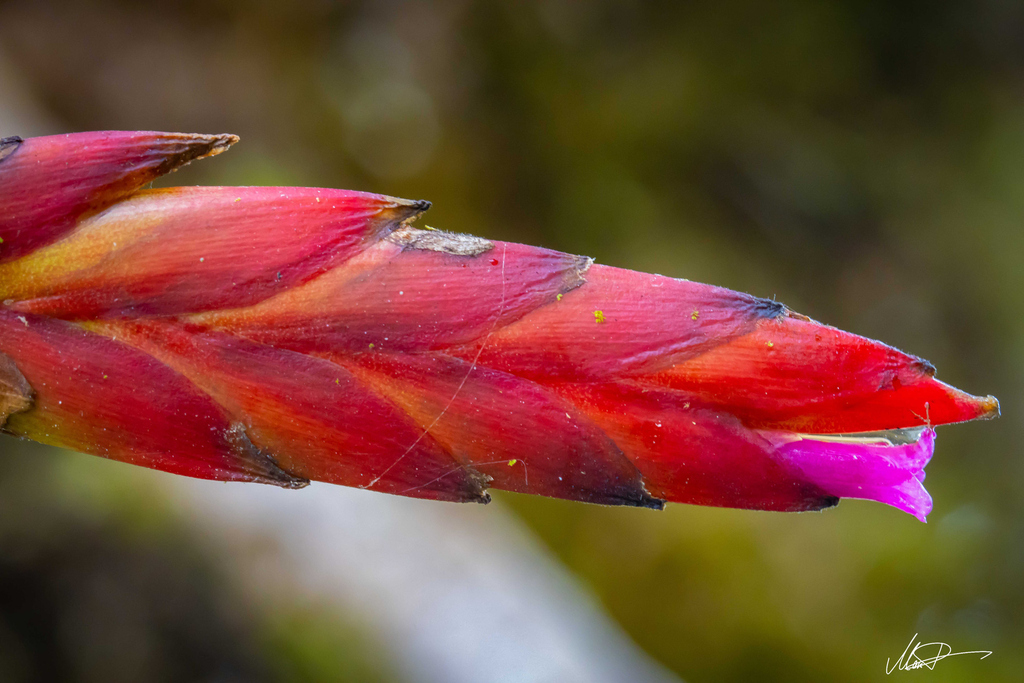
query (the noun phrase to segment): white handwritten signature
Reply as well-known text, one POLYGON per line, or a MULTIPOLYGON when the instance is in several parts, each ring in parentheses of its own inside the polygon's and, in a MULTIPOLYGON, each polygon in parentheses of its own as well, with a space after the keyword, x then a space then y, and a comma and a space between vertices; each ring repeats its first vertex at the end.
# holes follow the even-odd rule
POLYGON ((890 668, 890 659, 887 657, 886 668, 886 675, 890 674, 896 670, 908 671, 925 668, 933 671, 936 663, 948 657, 970 654, 979 654, 982 660, 993 653, 988 651, 953 652, 951 647, 943 642, 917 643, 919 633, 915 634, 899 659, 890 668), (922 657, 921 655, 927 654, 927 648, 937 648, 932 656, 922 657))

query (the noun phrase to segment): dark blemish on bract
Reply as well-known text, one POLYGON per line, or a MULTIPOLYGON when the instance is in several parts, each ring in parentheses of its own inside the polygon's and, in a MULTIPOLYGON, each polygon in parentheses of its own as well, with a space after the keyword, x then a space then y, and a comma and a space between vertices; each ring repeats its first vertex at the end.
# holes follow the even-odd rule
POLYGON ((755 298, 755 309, 759 315, 766 318, 773 319, 777 319, 786 315, 788 310, 784 305, 776 301, 768 299, 755 298))
POLYGON ((32 406, 34 397, 33 390, 12 359, 0 352, 0 428, 4 425, 9 416, 17 413, 26 411, 32 406))
POLYGON ((494 244, 488 240, 470 235, 451 233, 435 230, 429 231, 403 226, 388 235, 385 239, 406 249, 427 250, 461 256, 476 257, 493 249, 494 244))
POLYGON ((915 358, 912 364, 912 367, 919 372, 920 372, 928 377, 934 377, 936 373, 936 369, 934 365, 925 359, 915 358))
POLYGON ((665 500, 644 494, 646 495, 638 501, 632 504, 632 506, 645 508, 659 511, 664 510, 666 504, 665 500))
POLYGON ((581 286, 586 282, 585 276, 588 271, 595 261, 592 258, 583 256, 573 256, 571 266, 566 269, 563 280, 563 285, 558 300, 561 301, 561 295, 581 286))
POLYGON ((821 499, 819 503, 820 507, 817 509, 822 510, 828 509, 838 505, 840 501, 840 498, 836 496, 826 496, 821 499))

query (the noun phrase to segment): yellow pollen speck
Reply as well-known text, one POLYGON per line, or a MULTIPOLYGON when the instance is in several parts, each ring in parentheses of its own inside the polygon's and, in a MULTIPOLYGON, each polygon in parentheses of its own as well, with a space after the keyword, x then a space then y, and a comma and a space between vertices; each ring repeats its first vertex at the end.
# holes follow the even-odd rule
POLYGON ((235 202, 240 202, 241 200, 240 196, 239 198, 234 199, 235 202))
POLYGON ((318 197, 316 197, 316 202, 319 203, 320 203, 320 198, 318 197))
POLYGON ((104 374, 103 377, 104 380, 108 379, 108 376, 104 374))
POLYGON ((772 348, 774 346, 773 342, 769 341, 765 343, 768 348, 772 348))
POLYGON ((369 349, 371 350, 375 348, 374 342, 369 344, 369 349))
POLYGON ((600 310, 595 310, 594 313, 595 321, 599 324, 604 323, 606 319, 604 313, 600 310))
POLYGON ((335 380, 336 385, 340 385, 340 380, 338 379, 335 380))
POLYGON ((508 466, 510 466, 510 467, 515 465, 517 461, 517 459, 512 459, 508 462, 508 466))
POLYGON ((560 293, 556 295, 556 299, 557 301, 561 301, 563 297, 563 294, 560 293))
POLYGON ((695 309, 691 315, 691 320, 696 321, 699 317, 699 311, 695 309))

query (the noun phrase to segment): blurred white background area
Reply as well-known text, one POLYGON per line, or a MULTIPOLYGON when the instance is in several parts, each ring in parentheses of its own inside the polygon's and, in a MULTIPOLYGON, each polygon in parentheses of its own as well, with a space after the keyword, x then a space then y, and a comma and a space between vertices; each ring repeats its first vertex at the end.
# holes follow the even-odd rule
POLYGON ((444 504, 401 498, 316 483, 299 492, 246 485, 228 485, 160 477, 174 503, 192 519, 195 528, 222 543, 234 572, 256 594, 270 599, 318 599, 361 614, 389 647, 399 671, 409 680, 443 683, 465 681, 665 681, 678 680, 650 660, 607 618, 591 596, 553 559, 522 524, 495 502, 487 506, 444 504))

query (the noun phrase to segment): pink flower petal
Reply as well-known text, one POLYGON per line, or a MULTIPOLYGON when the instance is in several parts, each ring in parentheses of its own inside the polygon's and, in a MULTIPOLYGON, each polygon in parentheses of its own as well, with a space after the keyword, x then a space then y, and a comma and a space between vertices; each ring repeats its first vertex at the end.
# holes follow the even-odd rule
POLYGON ((771 437, 779 442, 778 451, 784 459, 797 468, 810 480, 832 495, 845 498, 858 498, 878 501, 908 512, 924 522, 932 507, 932 499, 922 485, 924 477, 923 469, 932 456, 934 450, 935 432, 926 428, 916 442, 900 445, 891 445, 883 443, 858 443, 807 438, 792 440, 788 437, 778 435, 771 437))

